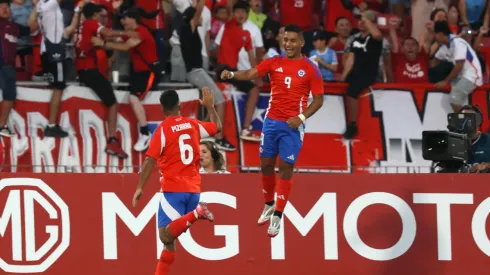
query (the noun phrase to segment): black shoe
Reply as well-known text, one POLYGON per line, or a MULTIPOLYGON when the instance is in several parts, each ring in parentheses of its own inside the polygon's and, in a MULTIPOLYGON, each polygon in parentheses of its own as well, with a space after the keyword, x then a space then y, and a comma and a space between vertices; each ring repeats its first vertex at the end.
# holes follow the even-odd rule
POLYGON ((357 126, 355 122, 354 122, 347 125, 347 128, 343 135, 343 138, 349 140, 354 138, 358 134, 358 130, 357 126))
POLYGON ((1 128, 0 129, 0 136, 8 137, 12 137, 15 136, 15 133, 11 131, 8 127, 9 126, 5 126, 1 128))
POLYGON ((218 149, 225 151, 235 151, 236 149, 233 145, 228 142, 225 138, 221 138, 223 139, 216 139, 215 144, 217 145, 218 149))
POLYGON ((54 125, 56 126, 46 126, 46 128, 44 130, 44 136, 46 137, 63 138, 68 136, 68 133, 62 129, 59 125, 54 125))

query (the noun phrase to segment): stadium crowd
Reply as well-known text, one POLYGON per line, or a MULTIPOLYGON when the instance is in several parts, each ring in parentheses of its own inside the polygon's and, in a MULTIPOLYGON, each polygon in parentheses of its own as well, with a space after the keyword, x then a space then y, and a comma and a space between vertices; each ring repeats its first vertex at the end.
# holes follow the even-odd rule
MULTIPOLYGON (((343 137, 352 139, 357 133, 357 99, 360 93, 375 82, 420 83, 432 83, 440 90, 452 83, 451 102, 455 110, 465 104, 466 96, 489 79, 486 59, 490 59, 490 40, 487 36, 490 11, 486 0, 286 0, 81 0, 11 0, 2 0, 0 9, 2 49, 5 56, 7 38, 5 29, 8 21, 18 26, 15 60, 2 60, 1 78, 14 73, 4 65, 16 68, 15 80, 48 80, 55 93, 51 102, 50 123, 44 133, 49 136, 62 137, 68 135, 55 123, 62 92, 67 80, 78 80, 84 85, 93 89, 109 110, 108 122, 110 135, 106 152, 123 158, 127 157, 114 136, 117 113, 117 103, 114 97, 100 90, 112 90, 111 82, 129 81, 131 86, 130 103, 141 127, 140 138, 133 148, 138 151, 145 151, 150 140, 144 109, 140 101, 149 89, 157 87, 158 82, 188 82, 199 88, 209 87, 213 90, 218 114, 224 120, 225 99, 215 82, 223 70, 247 70, 265 59, 286 52, 282 42, 285 25, 294 24, 302 28, 305 39, 304 54, 319 67, 325 82, 348 82, 347 99, 350 121, 343 137), (453 43, 454 35, 463 38, 468 44, 453 43), (63 78, 59 79, 60 70, 55 55, 61 58, 63 78), (469 61, 463 65, 457 62, 460 56, 469 61), (56 50, 56 45, 63 45, 63 54, 56 50), (473 48, 463 52, 466 44, 473 48)), ((241 81, 229 79, 238 90, 248 93, 243 129, 240 138, 257 143, 261 139, 251 131, 251 124, 261 88, 267 80, 241 81)), ((5 124, 16 95, 4 96, 4 109, 0 115, 1 135, 13 134, 5 124)), ((217 135, 215 144, 220 150, 234 151, 235 147, 222 135, 217 135)), ((3 80, 3 85, 12 85, 12 81, 3 80)), ((215 148, 208 144, 207 150, 215 148)))

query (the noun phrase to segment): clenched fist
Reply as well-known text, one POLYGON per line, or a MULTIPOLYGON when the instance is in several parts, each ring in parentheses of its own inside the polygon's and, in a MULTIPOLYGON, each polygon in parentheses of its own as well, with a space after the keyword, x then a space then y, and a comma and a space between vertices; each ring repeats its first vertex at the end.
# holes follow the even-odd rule
POLYGON ((221 79, 223 80, 227 80, 232 78, 233 77, 233 73, 227 70, 223 70, 221 74, 221 79))

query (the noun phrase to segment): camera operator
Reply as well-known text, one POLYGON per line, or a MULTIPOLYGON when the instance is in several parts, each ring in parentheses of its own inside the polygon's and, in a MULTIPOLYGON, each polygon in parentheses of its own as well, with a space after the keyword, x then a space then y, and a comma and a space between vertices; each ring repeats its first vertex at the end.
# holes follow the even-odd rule
POLYGON ((469 105, 461 106, 460 113, 475 113, 477 117, 476 122, 477 126, 478 126, 476 131, 468 134, 471 138, 472 142, 471 149, 471 159, 470 163, 472 166, 472 172, 478 172, 476 173, 486 172, 486 173, 490 172, 490 135, 483 133, 481 133, 478 129, 482 122, 483 115, 479 108, 474 106, 469 105))

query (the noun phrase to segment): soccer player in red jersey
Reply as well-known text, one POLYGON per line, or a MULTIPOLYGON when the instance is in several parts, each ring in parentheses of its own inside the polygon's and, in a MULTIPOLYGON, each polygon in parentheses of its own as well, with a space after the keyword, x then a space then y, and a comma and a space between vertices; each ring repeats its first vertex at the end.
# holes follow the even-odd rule
POLYGON ((175 240, 195 222, 199 219, 214 220, 214 216, 208 209, 205 203, 199 202, 201 177, 199 172, 200 166, 200 139, 208 136, 212 136, 221 131, 221 124, 214 106, 214 99, 209 89, 204 88, 201 103, 208 111, 211 122, 204 122, 194 119, 180 116, 180 105, 177 92, 173 90, 168 90, 161 95, 160 102, 166 118, 154 132, 140 176, 139 184, 133 198, 133 208, 142 196, 143 189, 157 161, 162 175, 160 180, 163 191, 158 211, 158 223, 160 239, 165 246, 160 257, 155 275, 167 275, 175 257, 175 240))
POLYGON ((285 29, 285 34, 282 42, 286 51, 285 55, 276 56, 266 60, 250 70, 234 72, 225 71, 221 74, 221 78, 228 79, 248 80, 269 74, 271 81, 271 95, 262 130, 260 146, 260 152, 262 176, 261 178, 265 202, 265 207, 258 221, 258 225, 263 225, 270 219, 271 223, 268 229, 268 236, 275 237, 279 232, 282 215, 290 194, 292 182, 293 169, 303 142, 305 120, 319 110, 323 104, 323 97, 324 91, 322 77, 318 67, 307 58, 301 54, 301 49, 305 43, 301 28, 295 25, 287 25, 285 29), (279 165, 279 182, 276 189, 275 167, 278 154, 280 156, 279 165), (307 106, 310 90, 313 96, 313 102, 307 106), (277 202, 274 201, 274 189, 277 193, 277 202))
POLYGON ((134 150, 140 152, 147 150, 150 142, 150 133, 148 127, 145 110, 141 102, 150 90, 156 90, 162 70, 157 54, 156 43, 151 33, 146 27, 139 24, 142 17, 148 18, 152 17, 139 7, 131 7, 122 13, 121 23, 127 31, 133 31, 139 34, 138 38, 123 37, 124 42, 106 42, 100 38, 96 37, 92 37, 92 45, 99 47, 104 47, 110 50, 125 51, 129 51, 131 59, 132 69, 130 77, 130 94, 128 100, 138 121, 140 128, 140 134, 138 140, 134 146, 134 150))

